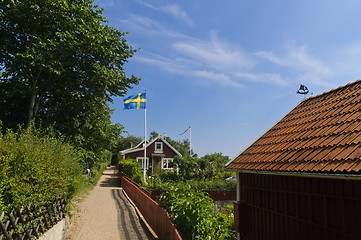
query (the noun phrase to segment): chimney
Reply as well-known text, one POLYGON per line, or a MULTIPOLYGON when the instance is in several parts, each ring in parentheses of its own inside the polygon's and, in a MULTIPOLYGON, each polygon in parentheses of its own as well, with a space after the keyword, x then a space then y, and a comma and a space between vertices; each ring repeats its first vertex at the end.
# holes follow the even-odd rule
POLYGON ((134 143, 130 142, 130 148, 132 148, 132 144, 134 143))

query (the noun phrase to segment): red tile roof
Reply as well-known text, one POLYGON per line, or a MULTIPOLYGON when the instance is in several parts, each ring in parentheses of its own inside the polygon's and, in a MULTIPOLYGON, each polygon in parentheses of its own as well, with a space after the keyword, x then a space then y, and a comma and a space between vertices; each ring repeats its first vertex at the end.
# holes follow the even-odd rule
POLYGON ((341 172, 348 173, 361 173, 361 80, 354 82, 322 94, 304 100, 261 137, 226 166, 226 169, 235 170, 299 172, 320 172, 337 173, 341 172))

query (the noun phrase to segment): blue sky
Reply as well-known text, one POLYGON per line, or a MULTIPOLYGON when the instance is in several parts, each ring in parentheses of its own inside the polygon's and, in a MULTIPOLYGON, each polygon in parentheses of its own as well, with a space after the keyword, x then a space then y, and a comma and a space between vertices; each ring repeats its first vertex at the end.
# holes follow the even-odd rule
MULTIPOLYGON (((159 0, 155 1, 137 0, 97 0, 96 4, 103 8, 110 26, 129 33, 126 38, 131 46, 140 49, 136 54, 125 66, 126 75, 134 75, 142 78, 140 84, 129 90, 129 96, 147 90, 147 136, 152 131, 163 133, 175 140, 188 138, 189 134, 179 135, 191 125, 192 129, 192 148, 200 156, 209 153, 220 152, 233 158, 259 137, 301 101, 304 96, 296 94, 300 84, 306 85, 314 96, 359 79, 361 74, 361 19, 359 15, 361 2, 354 0, 337 1, 333 0, 306 0, 302 1, 270 0, 199 0, 185 1, 159 0)), ((123 98, 116 98, 111 106, 114 110, 112 121, 123 125, 130 135, 144 137, 144 110, 123 110, 123 98)))

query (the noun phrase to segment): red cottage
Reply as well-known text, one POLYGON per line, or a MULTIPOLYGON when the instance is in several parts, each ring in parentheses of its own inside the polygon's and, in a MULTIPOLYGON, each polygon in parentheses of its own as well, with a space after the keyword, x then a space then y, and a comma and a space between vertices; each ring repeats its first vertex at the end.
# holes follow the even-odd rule
POLYGON ((147 143, 146 154, 146 160, 144 163, 144 141, 143 141, 135 147, 121 151, 120 152, 124 159, 128 158, 135 159, 140 163, 141 169, 146 168, 148 174, 155 173, 159 174, 163 171, 167 171, 176 170, 172 163, 175 156, 183 156, 173 147, 164 139, 159 136, 147 143))
POLYGON ((275 239, 279 240, 298 239, 330 239, 357 240, 361 239, 361 127, 361 80, 304 100, 250 146, 227 164, 225 169, 237 172, 237 201, 235 205, 235 227, 238 233, 238 239, 275 239))

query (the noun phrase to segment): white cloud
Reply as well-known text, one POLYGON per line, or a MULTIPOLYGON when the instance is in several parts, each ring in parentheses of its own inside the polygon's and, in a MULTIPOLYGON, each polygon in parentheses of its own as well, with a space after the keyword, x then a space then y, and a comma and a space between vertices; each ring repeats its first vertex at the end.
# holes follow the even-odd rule
POLYGON ((158 22, 148 17, 131 14, 129 14, 128 18, 119 20, 119 22, 123 24, 125 28, 134 30, 131 32, 135 32, 136 29, 139 33, 139 31, 144 34, 154 34, 155 32, 164 31, 164 26, 158 22))
POLYGON ((193 65, 183 59, 174 59, 156 55, 150 55, 146 57, 141 56, 137 57, 137 61, 156 66, 168 72, 174 73, 180 75, 186 76, 186 79, 190 79, 193 83, 203 85, 210 85, 215 84, 223 86, 228 86, 242 88, 245 86, 233 80, 225 73, 212 71, 201 68, 194 68, 193 65))
POLYGON ((271 51, 260 51, 255 53, 255 55, 277 65, 290 69, 295 70, 296 80, 302 82, 315 83, 319 85, 327 85, 326 79, 333 74, 332 70, 322 61, 311 55, 307 50, 307 46, 296 46, 293 44, 286 46, 284 53, 278 54, 278 55, 271 51))
POLYGON ((252 66, 252 62, 251 57, 241 51, 234 46, 218 40, 213 34, 211 40, 200 40, 194 39, 183 41, 179 41, 172 44, 172 47, 177 50, 179 54, 187 55, 190 58, 198 61, 210 68, 216 69, 220 71, 225 71, 229 70, 233 71, 241 69, 249 68, 252 66))
POLYGON ((166 5, 162 6, 153 5, 147 2, 140 0, 133 0, 136 2, 140 4, 153 10, 160 11, 165 13, 183 21, 188 25, 191 26, 193 25, 193 21, 192 20, 187 13, 187 12, 182 9, 179 5, 173 4, 166 5))
POLYGON ((197 76, 207 79, 212 80, 219 85, 226 86, 226 87, 230 86, 231 87, 244 88, 244 85, 241 84, 233 80, 231 80, 231 78, 224 73, 218 73, 210 71, 202 70, 200 71, 196 70, 198 71, 193 71, 194 75, 197 76))
POLYGON ((136 2, 142 5, 155 10, 158 9, 156 7, 152 5, 145 1, 139 0, 133 0, 136 2))
POLYGON ((183 35, 179 35, 168 33, 170 44, 170 50, 153 54, 149 52, 143 52, 142 56, 137 56, 135 60, 155 66, 165 71, 181 75, 188 76, 184 79, 189 79, 189 76, 194 75, 191 80, 196 80, 203 85, 207 85, 205 81, 209 81, 209 84, 215 84, 223 86, 228 86, 240 88, 245 88, 244 82, 254 82, 287 86, 288 79, 278 73, 261 73, 255 70, 256 62, 254 55, 243 52, 238 47, 220 40, 212 33, 210 39, 206 40, 202 40, 189 37, 183 35), (176 42, 171 44, 172 40, 176 42))
POLYGON ((177 60, 165 57, 158 55, 151 54, 147 54, 147 56, 140 56, 136 57, 136 60, 144 63, 159 67, 160 68, 168 72, 179 74, 184 74, 188 72, 189 72, 189 68, 184 64, 182 62, 178 62, 177 60))
POLYGON ((168 5, 164 6, 161 8, 164 12, 172 15, 178 19, 179 19, 185 22, 190 26, 193 25, 193 22, 187 13, 177 5, 175 4, 171 4, 173 5, 168 5))
MULTIPOLYGON (((130 27, 142 40, 147 39, 149 44, 145 47, 143 45, 134 60, 158 67, 164 71, 186 76, 188 77, 190 73, 195 74, 199 81, 209 81, 210 84, 218 84, 224 86, 233 86, 244 87, 247 82, 254 82, 282 86, 287 86, 301 83, 306 84, 311 83, 324 86, 330 84, 326 81, 331 78, 333 73, 328 64, 309 52, 307 46, 297 46, 293 41, 278 51, 262 50, 254 52, 248 52, 242 49, 242 46, 231 43, 219 38, 216 31, 210 32, 209 37, 201 39, 190 36, 168 28, 165 24, 145 16, 133 15, 128 15, 128 19, 121 20, 125 27, 130 27)), ((187 18, 187 14, 175 5, 164 6, 162 11, 167 11, 175 16, 187 18)), ((151 9, 154 6, 147 4, 151 9)))
POLYGON ((276 73, 261 73, 253 72, 249 72, 247 73, 236 73, 235 75, 240 78, 249 80, 255 82, 259 82, 271 84, 284 85, 288 85, 287 80, 288 79, 284 79, 280 74, 276 73))

